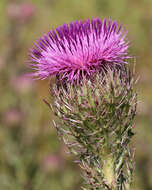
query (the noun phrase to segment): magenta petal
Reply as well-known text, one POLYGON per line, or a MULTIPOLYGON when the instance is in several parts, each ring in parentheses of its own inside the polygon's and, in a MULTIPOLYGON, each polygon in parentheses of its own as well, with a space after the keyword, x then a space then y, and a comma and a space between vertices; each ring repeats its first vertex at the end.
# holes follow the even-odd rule
POLYGON ((50 76, 57 75, 62 75, 62 80, 65 76, 66 79, 71 81, 75 80, 79 80, 81 74, 83 73, 89 75, 93 72, 103 68, 105 63, 109 63, 118 65, 126 63, 126 59, 130 58, 127 52, 129 44, 126 38, 127 31, 124 31, 124 29, 121 25, 119 26, 117 22, 110 19, 108 21, 105 19, 102 21, 98 18, 90 20, 82 20, 73 22, 69 24, 70 25, 65 24, 57 28, 56 30, 50 31, 41 38, 37 42, 34 46, 30 51, 30 62, 32 62, 31 66, 36 72, 32 74, 39 79, 44 79, 50 76))

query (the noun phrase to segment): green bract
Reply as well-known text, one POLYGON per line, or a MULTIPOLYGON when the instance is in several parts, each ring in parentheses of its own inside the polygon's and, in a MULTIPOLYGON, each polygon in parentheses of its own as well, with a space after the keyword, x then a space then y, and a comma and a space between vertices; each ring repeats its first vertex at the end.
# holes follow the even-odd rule
POLYGON ((110 68, 106 71, 98 74, 89 79, 83 78, 80 84, 76 85, 69 83, 63 86, 58 84, 57 82, 53 90, 54 100, 54 104, 53 109, 58 118, 60 119, 56 127, 60 136, 64 141, 73 154, 77 155, 79 165, 84 169, 84 176, 86 184, 84 189, 92 189, 99 190, 101 189, 116 190, 120 189, 129 190, 132 183, 133 171, 134 167, 133 162, 133 152, 131 151, 129 146, 130 140, 133 135, 132 129, 133 125, 133 120, 136 114, 137 96, 134 87, 136 81, 135 80, 133 75, 127 67, 122 71, 115 69, 111 70, 110 68))

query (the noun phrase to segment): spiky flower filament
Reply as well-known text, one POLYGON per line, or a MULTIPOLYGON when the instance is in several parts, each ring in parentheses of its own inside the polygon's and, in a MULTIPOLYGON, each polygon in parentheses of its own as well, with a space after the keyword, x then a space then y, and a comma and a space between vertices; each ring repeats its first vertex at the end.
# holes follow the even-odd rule
POLYGON ((104 19, 103 21, 98 18, 92 19, 76 21, 69 24, 65 24, 59 27, 54 30, 50 31, 36 42, 33 47, 30 51, 30 62, 32 62, 31 66, 35 71, 32 75, 37 78, 44 79, 50 76, 57 75, 61 79, 66 78, 66 80, 73 81, 77 80, 81 77, 82 73, 89 76, 93 73, 98 71, 102 68, 110 64, 117 65, 121 65, 127 63, 126 59, 131 58, 128 55, 128 48, 129 44, 126 38, 127 31, 120 25, 115 21, 104 19))

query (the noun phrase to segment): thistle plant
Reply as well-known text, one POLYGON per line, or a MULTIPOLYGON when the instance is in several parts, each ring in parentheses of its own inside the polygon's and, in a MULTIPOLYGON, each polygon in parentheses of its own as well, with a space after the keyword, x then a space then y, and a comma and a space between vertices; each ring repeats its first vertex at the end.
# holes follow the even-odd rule
POLYGON ((59 136, 69 148, 70 152, 76 155, 77 162, 84 172, 85 183, 83 189, 86 190, 131 190, 131 186, 133 181, 134 161, 134 153, 130 147, 130 141, 134 133, 132 132, 133 120, 136 114, 137 96, 134 88, 136 82, 134 78, 134 73, 131 72, 127 63, 130 57, 127 52, 129 44, 126 39, 127 31, 115 21, 108 20, 104 19, 103 22, 98 19, 86 20, 63 25, 43 36, 31 50, 31 66, 35 71, 32 75, 37 78, 44 79, 53 75, 56 77, 55 84, 51 85, 51 93, 53 93, 54 103, 51 107, 56 115, 59 119, 55 125, 59 136))

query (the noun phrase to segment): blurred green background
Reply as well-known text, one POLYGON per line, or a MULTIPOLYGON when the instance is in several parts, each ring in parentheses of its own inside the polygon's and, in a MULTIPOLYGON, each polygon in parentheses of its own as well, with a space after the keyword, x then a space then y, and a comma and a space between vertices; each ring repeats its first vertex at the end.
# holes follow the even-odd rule
POLYGON ((0 190, 79 190, 82 182, 81 177, 82 173, 79 168, 74 162, 74 157, 66 153, 68 151, 62 142, 58 140, 57 135, 52 123, 53 115, 41 99, 49 97, 48 81, 33 81, 26 77, 25 73, 29 71, 27 62, 29 49, 34 41, 40 37, 50 29, 62 24, 72 21, 80 19, 98 17, 102 19, 105 17, 109 17, 122 23, 129 31, 129 38, 131 41, 130 53, 137 56, 137 73, 140 77, 137 87, 139 96, 138 113, 135 123, 135 131, 136 135, 133 139, 133 146, 136 150, 136 164, 134 190, 152 190, 152 93, 152 4, 152 0, 30 0, 19 1, 15 0, 0 0, 0 91, 0 190))

